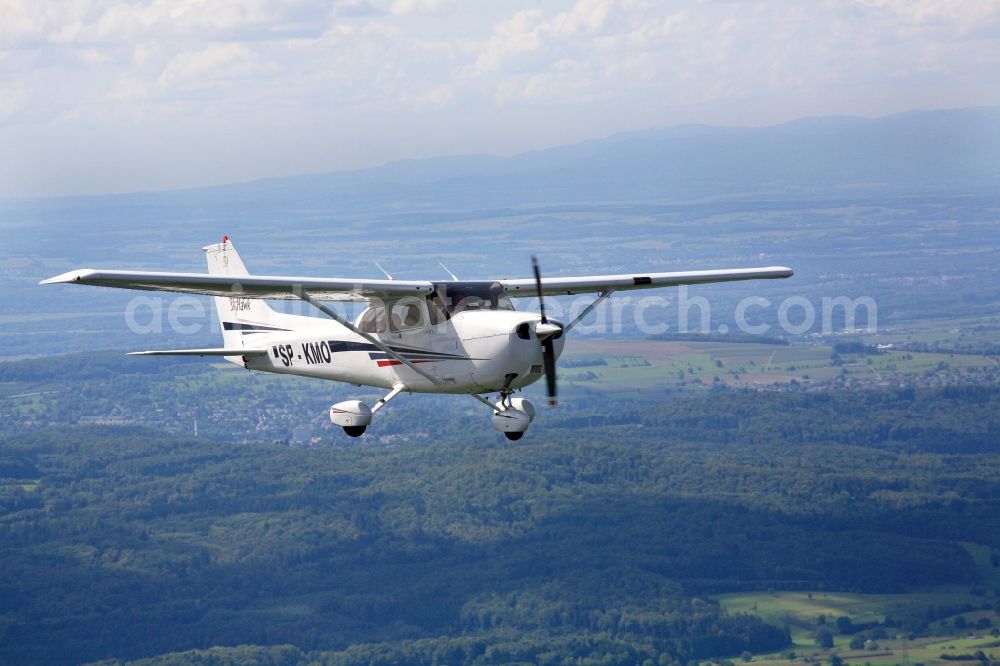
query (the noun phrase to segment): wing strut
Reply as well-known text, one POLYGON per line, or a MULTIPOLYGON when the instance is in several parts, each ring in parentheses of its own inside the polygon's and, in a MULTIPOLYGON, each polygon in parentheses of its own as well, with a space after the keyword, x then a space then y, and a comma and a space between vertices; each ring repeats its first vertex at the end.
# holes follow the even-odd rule
POLYGON ((361 330, 356 327, 333 310, 314 298, 304 290, 297 293, 300 298, 312 305, 344 327, 363 338, 394 359, 397 360, 428 380, 436 386, 444 386, 443 380, 423 370, 375 337, 361 330))
POLYGON ((469 394, 476 399, 481 402, 495 412, 497 409, 495 405, 481 395, 477 394, 469 394))
POLYGON ((563 332, 567 332, 579 323, 602 302, 608 298, 614 293, 615 289, 609 289, 599 293, 599 296, 589 305, 574 319, 569 324, 564 327, 563 332))

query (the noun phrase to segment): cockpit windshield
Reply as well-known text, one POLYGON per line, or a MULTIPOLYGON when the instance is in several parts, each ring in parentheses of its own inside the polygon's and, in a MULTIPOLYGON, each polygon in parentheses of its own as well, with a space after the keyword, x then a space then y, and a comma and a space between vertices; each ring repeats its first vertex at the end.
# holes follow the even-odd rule
POLYGON ((374 302, 357 317, 355 324, 362 332, 381 334, 389 332, 394 333, 421 329, 428 325, 435 326, 446 321, 459 312, 478 310, 511 310, 515 309, 503 286, 498 282, 486 282, 474 283, 464 282, 460 283, 436 283, 434 292, 426 296, 426 312, 422 300, 411 297, 387 302, 374 302))
POLYGON ((443 307, 449 317, 459 312, 469 310, 514 310, 514 307, 503 286, 498 282, 467 283, 435 283, 435 294, 428 299, 439 308, 443 307))

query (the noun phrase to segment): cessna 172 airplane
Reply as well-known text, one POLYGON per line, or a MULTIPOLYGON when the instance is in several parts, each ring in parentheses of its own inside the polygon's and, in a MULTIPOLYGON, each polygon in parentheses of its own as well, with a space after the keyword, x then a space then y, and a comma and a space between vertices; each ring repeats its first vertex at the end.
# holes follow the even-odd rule
POLYGON ((43 280, 40 284, 76 284, 209 295, 214 297, 225 343, 219 348, 131 352, 140 355, 183 355, 218 356, 251 370, 300 375, 390 390, 373 407, 354 399, 330 407, 330 420, 354 438, 364 433, 375 413, 402 392, 469 394, 493 410, 492 426, 511 440, 520 439, 535 417, 535 407, 526 399, 512 397, 515 392, 545 376, 550 404, 556 404, 556 361, 563 348, 566 334, 615 291, 742 280, 788 278, 794 273, 789 268, 779 267, 576 277, 542 278, 533 256, 534 278, 449 282, 349 279, 250 275, 231 241, 225 236, 222 242, 205 247, 208 274, 81 269, 43 280), (597 293, 596 299, 567 325, 546 317, 543 296, 597 293), (331 319, 281 313, 270 308, 263 299, 299 299, 312 305, 331 319), (324 303, 331 301, 360 301, 368 306, 351 322, 324 303), (511 298, 538 297, 540 313, 515 311, 511 298), (494 404, 484 396, 495 393, 500 397, 494 404))

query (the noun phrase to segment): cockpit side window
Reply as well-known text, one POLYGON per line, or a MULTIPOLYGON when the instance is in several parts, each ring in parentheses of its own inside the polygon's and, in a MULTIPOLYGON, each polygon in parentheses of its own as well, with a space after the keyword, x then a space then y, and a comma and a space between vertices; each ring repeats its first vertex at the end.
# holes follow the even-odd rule
POLYGON ((357 327, 363 332, 368 333, 384 333, 386 330, 385 308, 381 306, 370 307, 363 312, 358 321, 357 327))
POLYGON ((390 321, 390 329, 393 331, 402 331, 420 328, 423 324, 423 312, 419 302, 412 301, 410 302, 401 302, 394 305, 391 312, 390 321))
POLYGON ((355 324, 361 332, 376 334, 384 333, 388 331, 397 332, 420 328, 425 325, 426 317, 422 301, 418 299, 405 299, 391 304, 369 306, 358 318, 355 324), (386 316, 386 307, 390 307, 386 316))

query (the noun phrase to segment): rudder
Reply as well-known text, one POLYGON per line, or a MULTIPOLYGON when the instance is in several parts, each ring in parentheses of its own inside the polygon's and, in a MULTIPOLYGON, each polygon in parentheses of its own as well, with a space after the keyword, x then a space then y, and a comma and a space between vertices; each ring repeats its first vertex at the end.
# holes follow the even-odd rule
MULTIPOLYGON (((278 321, 281 317, 261 299, 241 297, 236 290, 233 295, 228 297, 214 297, 216 307, 224 342, 225 348, 243 348, 246 334, 263 333, 283 330, 278 321)), ((249 273, 229 237, 224 237, 222 242, 204 247, 209 275, 248 276, 249 273)))

